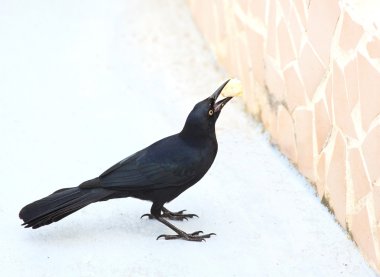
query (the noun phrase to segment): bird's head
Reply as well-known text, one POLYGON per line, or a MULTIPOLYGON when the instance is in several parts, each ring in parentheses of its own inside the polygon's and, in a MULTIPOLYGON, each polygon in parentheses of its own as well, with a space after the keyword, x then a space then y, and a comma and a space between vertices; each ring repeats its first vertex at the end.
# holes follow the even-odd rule
POLYGON ((209 97, 201 101, 195 105, 193 109, 188 116, 184 127, 181 133, 192 136, 202 135, 215 135, 215 124, 222 110, 226 103, 232 99, 232 97, 227 97, 219 101, 217 101, 218 96, 220 95, 223 89, 230 80, 227 80, 209 97))

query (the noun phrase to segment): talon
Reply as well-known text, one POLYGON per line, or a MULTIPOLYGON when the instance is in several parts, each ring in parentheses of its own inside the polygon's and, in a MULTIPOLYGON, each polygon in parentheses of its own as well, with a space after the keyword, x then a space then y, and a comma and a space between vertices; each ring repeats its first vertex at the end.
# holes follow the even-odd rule
POLYGON ((216 235, 215 233, 209 233, 211 234, 203 235, 204 236, 202 237, 209 238, 213 235, 217 236, 216 235))
POLYGON ((146 216, 150 219, 155 218, 150 214, 144 214, 139 218, 141 219, 146 216))
POLYGON ((158 236, 156 240, 157 240, 162 237, 166 240, 172 240, 180 238, 180 236, 178 235, 167 235, 163 234, 163 235, 158 236))
POLYGON ((161 238, 167 236, 163 234, 161 235, 160 235, 155 239, 158 240, 161 238))
POLYGON ((191 218, 195 217, 199 218, 199 216, 195 214, 188 214, 187 216, 191 218))

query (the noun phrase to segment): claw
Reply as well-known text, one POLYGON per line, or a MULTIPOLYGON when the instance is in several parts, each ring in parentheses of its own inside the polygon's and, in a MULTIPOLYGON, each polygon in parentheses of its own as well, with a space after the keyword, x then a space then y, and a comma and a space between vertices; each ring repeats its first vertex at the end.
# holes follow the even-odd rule
POLYGON ((150 219, 151 219, 155 218, 150 214, 144 214, 139 218, 141 219, 146 216, 150 219))
POLYGON ((161 239, 159 238, 164 238, 166 240, 172 240, 180 238, 180 236, 176 235, 167 235, 163 234, 159 236, 158 236, 156 240, 161 239))
POLYGON ((161 235, 160 235, 155 239, 158 240, 161 238, 167 236, 163 234, 161 235))
POLYGON ((199 216, 195 214, 188 214, 187 216, 191 218, 195 217, 199 218, 199 216))

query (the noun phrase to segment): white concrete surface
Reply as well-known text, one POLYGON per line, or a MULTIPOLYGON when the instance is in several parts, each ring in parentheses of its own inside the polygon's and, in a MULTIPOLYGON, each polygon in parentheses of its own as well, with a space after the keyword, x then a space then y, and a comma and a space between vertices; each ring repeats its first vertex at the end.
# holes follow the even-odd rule
POLYGON ((17 215, 21 207, 62 187, 78 185, 82 181, 96 176, 119 160, 162 137, 172 134, 180 130, 188 113, 196 102, 210 95, 227 77, 217 65, 193 23, 184 1, 155 0, 65 1, 23 1, 3 0, 0 4, 0 108, 1 145, 0 168, 2 195, 0 203, 0 276, 335 276, 375 276, 373 272, 306 182, 269 142, 259 125, 248 116, 239 100, 232 101, 226 107, 217 124, 219 151, 216 161, 204 179, 167 206, 173 210, 184 209, 198 214, 201 218, 178 223, 179 227, 189 231, 202 230, 218 234, 204 243, 155 240, 158 235, 171 232, 163 224, 138 217, 149 211, 150 203, 132 199, 120 199, 92 205, 57 223, 36 230, 22 229, 17 215))

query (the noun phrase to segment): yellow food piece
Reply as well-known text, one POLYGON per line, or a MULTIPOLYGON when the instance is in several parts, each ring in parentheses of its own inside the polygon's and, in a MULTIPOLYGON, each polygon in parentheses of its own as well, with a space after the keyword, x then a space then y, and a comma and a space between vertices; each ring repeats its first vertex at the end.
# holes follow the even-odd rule
POLYGON ((221 93, 224 97, 228 97, 241 96, 243 92, 241 81, 237 79, 231 79, 226 85, 223 89, 221 93))

